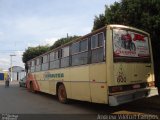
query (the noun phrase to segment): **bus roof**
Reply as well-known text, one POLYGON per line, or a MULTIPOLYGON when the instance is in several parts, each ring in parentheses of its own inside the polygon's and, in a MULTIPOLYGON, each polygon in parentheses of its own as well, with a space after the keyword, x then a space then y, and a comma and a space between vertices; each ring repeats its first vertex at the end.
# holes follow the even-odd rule
POLYGON ((134 27, 122 25, 115 24, 111 24, 109 25, 108 26, 108 27, 113 28, 121 28, 132 29, 136 31, 138 31, 145 34, 150 35, 150 34, 140 29, 134 27))

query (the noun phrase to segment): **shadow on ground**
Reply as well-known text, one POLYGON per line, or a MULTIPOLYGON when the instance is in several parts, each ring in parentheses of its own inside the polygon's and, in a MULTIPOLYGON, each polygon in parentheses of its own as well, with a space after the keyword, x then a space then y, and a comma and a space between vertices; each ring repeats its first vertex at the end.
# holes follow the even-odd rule
MULTIPOLYGON (((153 96, 149 98, 145 98, 137 100, 133 102, 128 103, 117 106, 110 106, 103 104, 99 104, 87 102, 75 100, 71 100, 71 98, 68 103, 66 104, 81 108, 89 110, 95 112, 93 113, 102 114, 133 114, 137 114, 141 113, 148 114, 160 114, 160 96, 156 95, 158 96, 153 96)), ((38 94, 44 97, 47 97, 56 101, 58 101, 57 97, 52 95, 47 94, 39 92, 35 94, 38 94)))

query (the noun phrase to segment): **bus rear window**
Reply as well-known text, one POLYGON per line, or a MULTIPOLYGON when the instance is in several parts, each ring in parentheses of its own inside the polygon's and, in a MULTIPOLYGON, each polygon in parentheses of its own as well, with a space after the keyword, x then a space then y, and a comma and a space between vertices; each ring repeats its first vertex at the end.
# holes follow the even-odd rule
POLYGON ((116 58, 116 61, 123 61, 127 62, 128 59, 128 62, 132 61, 136 62, 140 61, 145 62, 150 61, 149 43, 149 39, 148 36, 142 33, 136 32, 131 30, 123 29, 113 29, 113 46, 114 58, 116 58))

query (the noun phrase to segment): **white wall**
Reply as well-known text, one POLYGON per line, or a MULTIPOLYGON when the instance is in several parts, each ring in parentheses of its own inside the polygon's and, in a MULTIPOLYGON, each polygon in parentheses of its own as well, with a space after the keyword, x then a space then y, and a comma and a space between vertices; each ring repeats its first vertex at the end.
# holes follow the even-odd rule
MULTIPOLYGON (((20 74, 19 72, 19 80, 23 78, 24 76, 25 78, 26 73, 25 72, 21 72, 20 74)), ((13 79, 11 80, 17 80, 17 73, 15 72, 12 73, 12 77, 13 79)))

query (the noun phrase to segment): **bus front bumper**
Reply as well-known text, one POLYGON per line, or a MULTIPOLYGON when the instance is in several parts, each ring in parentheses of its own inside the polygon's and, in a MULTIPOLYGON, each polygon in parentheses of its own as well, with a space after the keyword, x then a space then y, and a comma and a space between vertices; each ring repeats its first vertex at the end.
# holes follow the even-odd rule
POLYGON ((151 88, 141 89, 135 90, 121 93, 111 94, 109 97, 109 105, 111 106, 115 106, 125 103, 133 101, 141 98, 155 96, 153 95, 158 95, 158 93, 157 88, 153 87, 149 87, 151 88))

